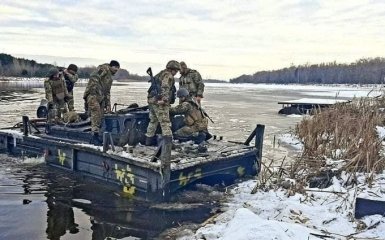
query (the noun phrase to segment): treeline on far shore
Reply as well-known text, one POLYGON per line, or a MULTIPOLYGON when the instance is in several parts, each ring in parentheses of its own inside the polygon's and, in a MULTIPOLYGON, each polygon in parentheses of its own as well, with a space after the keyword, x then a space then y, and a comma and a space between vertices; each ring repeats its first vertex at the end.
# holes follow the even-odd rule
POLYGON ((263 71, 257 72, 252 75, 243 75, 230 80, 231 83, 264 83, 287 84, 293 83, 308 84, 377 84, 384 83, 385 73, 385 58, 376 57, 378 58, 368 58, 357 60, 356 62, 348 64, 339 64, 335 62, 328 63, 299 65, 272 71, 263 71))
MULTIPOLYGON (((46 77, 48 72, 50 68, 55 67, 53 64, 44 64, 38 63, 34 60, 30 60, 21 58, 17 58, 12 56, 8 54, 0 53, 0 76, 11 77, 46 77)), ((146 76, 142 76, 135 74, 131 74, 125 69, 120 69, 114 77, 114 79, 120 80, 122 79, 127 80, 125 79, 144 81, 150 79, 146 76)), ((96 69, 96 66, 88 66, 84 67, 79 67, 78 74, 80 78, 89 78, 91 73, 96 69)))

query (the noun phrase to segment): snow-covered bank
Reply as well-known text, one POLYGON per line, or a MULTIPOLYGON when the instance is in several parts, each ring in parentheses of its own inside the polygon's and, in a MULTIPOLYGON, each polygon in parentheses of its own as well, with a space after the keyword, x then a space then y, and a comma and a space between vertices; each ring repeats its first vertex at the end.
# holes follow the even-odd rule
POLYGON ((287 196, 287 190, 258 191, 255 195, 250 193, 257 183, 255 179, 240 184, 232 190, 233 196, 226 205, 226 211, 215 218, 213 222, 199 229, 194 236, 187 236, 179 239, 283 239, 322 239, 322 236, 328 236, 334 239, 385 239, 385 217, 378 215, 369 216, 359 220, 354 220, 354 201, 356 196, 385 199, 385 173, 377 175, 375 185, 370 189, 364 186, 364 176, 357 178, 360 182, 356 187, 346 188, 342 186, 347 179, 347 175, 342 175, 341 179, 333 178, 333 185, 325 189, 307 189, 306 194, 297 193, 293 196, 287 196))
MULTIPOLYGON (((357 197, 374 200, 385 201, 385 171, 379 174, 348 173, 344 172, 336 174, 331 180, 331 185, 326 188, 312 188, 306 187, 301 189, 290 183, 294 183, 299 180, 285 179, 289 184, 285 187, 281 184, 276 183, 271 185, 273 189, 263 187, 255 188, 263 183, 256 180, 250 180, 239 184, 231 190, 232 197, 224 204, 224 212, 214 217, 208 221, 192 235, 181 237, 179 239, 189 240, 194 239, 204 239, 208 240, 219 239, 235 239, 239 240, 266 239, 284 240, 289 239, 301 240, 316 239, 385 239, 385 217, 380 215, 367 216, 360 219, 355 219, 355 202, 357 197)), ((303 151, 303 145, 293 134, 284 134, 279 137, 279 141, 298 152, 303 151)), ((346 164, 346 160, 327 159, 326 163, 331 169, 340 171, 342 162, 346 164)), ((376 126, 378 138, 383 139, 385 135, 384 127, 376 126)))

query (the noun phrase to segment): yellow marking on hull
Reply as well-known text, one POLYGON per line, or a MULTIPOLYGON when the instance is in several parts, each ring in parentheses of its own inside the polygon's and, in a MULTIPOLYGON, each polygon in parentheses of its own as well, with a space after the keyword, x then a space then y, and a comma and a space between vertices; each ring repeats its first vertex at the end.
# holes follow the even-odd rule
POLYGON ((193 178, 198 179, 202 177, 202 170, 199 168, 197 168, 194 172, 190 172, 185 176, 182 171, 179 176, 179 185, 181 186, 185 186, 190 182, 192 182, 189 180, 195 179, 193 178))
POLYGON ((241 166, 240 165, 237 169, 237 172, 239 176, 244 176, 245 174, 245 168, 241 166))
POLYGON ((58 150, 58 159, 61 165, 63 166, 65 161, 66 154, 59 149, 58 150))
POLYGON ((135 193, 136 187, 132 186, 124 186, 123 188, 123 192, 128 194, 130 195, 134 195, 135 193))

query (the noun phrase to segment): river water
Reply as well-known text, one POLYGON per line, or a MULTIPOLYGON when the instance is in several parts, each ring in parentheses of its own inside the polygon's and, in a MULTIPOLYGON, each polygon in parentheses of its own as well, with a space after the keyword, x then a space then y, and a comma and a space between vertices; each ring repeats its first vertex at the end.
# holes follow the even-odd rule
MULTIPOLYGON (((0 158, 0 239, 136 239, 173 238, 170 229, 182 226, 196 226, 220 210, 220 203, 226 196, 225 189, 201 186, 174 196, 172 202, 167 204, 159 204, 123 198, 116 192, 90 180, 85 180, 75 174, 54 169, 45 165, 42 158, 32 159, 15 158, 2 154, 0 158)), ((320 96, 333 98, 333 93, 341 91, 339 87, 324 88, 310 87, 260 85, 206 84, 205 97, 202 104, 215 123, 210 125, 209 131, 228 140, 244 141, 257 124, 266 124, 263 155, 264 159, 280 159, 293 156, 293 152, 278 143, 276 136, 290 131, 301 118, 277 115, 280 106, 276 102, 312 96, 316 98, 320 96)), ((20 121, 22 115, 36 116, 36 110, 44 94, 42 80, 36 79, 8 79, 0 81, 0 128, 9 127, 20 121)), ((141 82, 115 82, 111 90, 112 102, 124 104, 137 103, 141 106, 146 105, 146 90, 150 84, 141 82)), ((75 109, 79 110, 83 108, 82 94, 85 88, 85 81, 80 81, 75 88, 75 109)), ((360 91, 361 89, 354 88, 346 91, 360 91)))

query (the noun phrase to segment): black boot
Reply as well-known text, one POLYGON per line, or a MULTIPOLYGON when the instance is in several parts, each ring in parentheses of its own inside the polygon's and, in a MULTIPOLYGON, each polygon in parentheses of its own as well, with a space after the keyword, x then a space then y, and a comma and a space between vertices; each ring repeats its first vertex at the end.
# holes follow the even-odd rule
POLYGON ((98 131, 95 131, 91 132, 91 137, 90 144, 99 145, 99 146, 103 144, 103 142, 100 137, 99 134, 99 132, 98 131))
POLYGON ((162 165, 166 164, 167 165, 171 164, 170 163, 171 154, 172 148, 172 136, 163 136, 162 142, 162 146, 161 157, 162 165))
POLYGON ((206 140, 205 138, 206 141, 212 138, 213 136, 208 132, 204 132, 206 135, 206 140))
POLYGON ((206 132, 205 134, 202 130, 200 133, 199 131, 198 137, 197 135, 194 139, 194 143, 196 144, 199 144, 205 141, 207 136, 206 137, 206 132))
POLYGON ((147 137, 146 135, 146 140, 145 145, 148 146, 153 146, 154 144, 154 137, 147 137))

